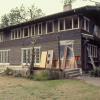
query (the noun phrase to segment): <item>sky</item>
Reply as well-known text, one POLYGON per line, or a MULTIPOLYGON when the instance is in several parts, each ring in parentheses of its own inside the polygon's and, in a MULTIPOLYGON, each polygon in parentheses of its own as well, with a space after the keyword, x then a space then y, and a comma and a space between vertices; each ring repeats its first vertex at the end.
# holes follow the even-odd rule
MULTIPOLYGON (((0 18, 3 14, 8 13, 9 13, 9 12, 12 8, 19 7, 23 4, 24 4, 24 6, 28 7, 32 5, 33 4, 34 4, 39 8, 41 8, 46 15, 47 15, 63 11, 63 0, 0 0, 0 18)), ((94 5, 94 3, 93 2, 89 2, 89 0, 77 0, 72 4, 72 8, 75 8, 87 5, 94 5)), ((100 0, 93 0, 99 2, 100 2, 100 0)))

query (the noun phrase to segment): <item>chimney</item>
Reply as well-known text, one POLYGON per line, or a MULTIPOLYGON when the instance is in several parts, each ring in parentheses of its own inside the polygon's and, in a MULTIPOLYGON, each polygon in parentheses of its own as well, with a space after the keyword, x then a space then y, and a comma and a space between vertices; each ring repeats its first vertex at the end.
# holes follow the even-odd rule
POLYGON ((68 11, 72 9, 72 5, 71 4, 67 4, 63 6, 63 11, 68 11))

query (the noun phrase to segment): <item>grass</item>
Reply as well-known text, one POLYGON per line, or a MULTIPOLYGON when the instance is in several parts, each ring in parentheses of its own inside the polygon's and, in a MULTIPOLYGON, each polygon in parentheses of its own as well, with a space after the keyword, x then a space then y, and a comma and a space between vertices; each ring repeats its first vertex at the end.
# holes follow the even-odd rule
POLYGON ((100 87, 98 87, 91 85, 85 83, 85 82, 78 80, 60 80, 44 81, 34 81, 20 78, 6 77, 1 77, 0 75, 0 100, 100 100, 100 87))

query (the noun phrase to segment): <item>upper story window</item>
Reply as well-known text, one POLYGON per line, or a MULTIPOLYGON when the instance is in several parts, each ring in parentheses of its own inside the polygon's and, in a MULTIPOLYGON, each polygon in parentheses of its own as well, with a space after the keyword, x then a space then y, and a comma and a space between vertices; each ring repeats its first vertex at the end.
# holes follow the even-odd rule
POLYGON ((71 17, 67 17, 60 19, 59 20, 58 25, 58 29, 59 31, 72 29, 79 28, 79 17, 77 16, 73 16, 71 17))
POLYGON ((24 29, 23 27, 23 37, 28 37, 29 35, 29 27, 25 27, 24 29))
POLYGON ((22 38, 21 37, 21 30, 19 29, 14 29, 16 30, 12 30, 11 33, 11 40, 18 39, 22 38))
POLYGON ((34 36, 35 34, 35 25, 32 25, 31 28, 31 35, 34 36))
POLYGON ((46 26, 47 30, 47 33, 50 33, 54 31, 54 25, 53 21, 48 21, 46 25, 48 26, 46 26))
POLYGON ((0 42, 3 42, 3 34, 4 33, 0 32, 0 42))
POLYGON ((70 17, 66 18, 65 19, 65 29, 72 29, 72 18, 70 17))
POLYGON ((83 29, 89 32, 89 19, 84 17, 85 18, 82 18, 81 24, 83 29))
POLYGON ((42 23, 39 23, 38 26, 38 35, 41 35, 42 33, 42 23))
POLYGON ((79 23, 78 22, 78 17, 73 17, 73 28, 78 28, 79 23))
POLYGON ((59 30, 64 30, 64 19, 59 19, 59 30))

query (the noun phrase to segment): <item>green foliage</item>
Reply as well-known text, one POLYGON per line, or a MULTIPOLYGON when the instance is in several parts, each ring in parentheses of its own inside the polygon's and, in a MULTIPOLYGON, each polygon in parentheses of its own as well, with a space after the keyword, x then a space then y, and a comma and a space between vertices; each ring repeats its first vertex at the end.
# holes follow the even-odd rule
POLYGON ((40 8, 38 8, 33 5, 32 4, 29 8, 25 8, 23 4, 22 6, 18 8, 18 7, 11 9, 9 13, 2 16, 1 19, 1 27, 6 27, 12 25, 19 24, 19 23, 31 20, 38 18, 42 16, 44 16, 44 14, 40 8))
POLYGON ((70 4, 76 0, 64 0, 64 5, 70 4))
POLYGON ((49 75, 47 71, 38 71, 34 74, 33 79, 36 80, 40 81, 44 80, 48 80, 49 79, 49 75))
POLYGON ((5 75, 13 75, 13 70, 9 68, 7 68, 4 72, 5 75))
POLYGON ((89 72, 91 76, 98 77, 100 77, 100 68, 99 67, 95 69, 90 71, 91 72, 89 72))

